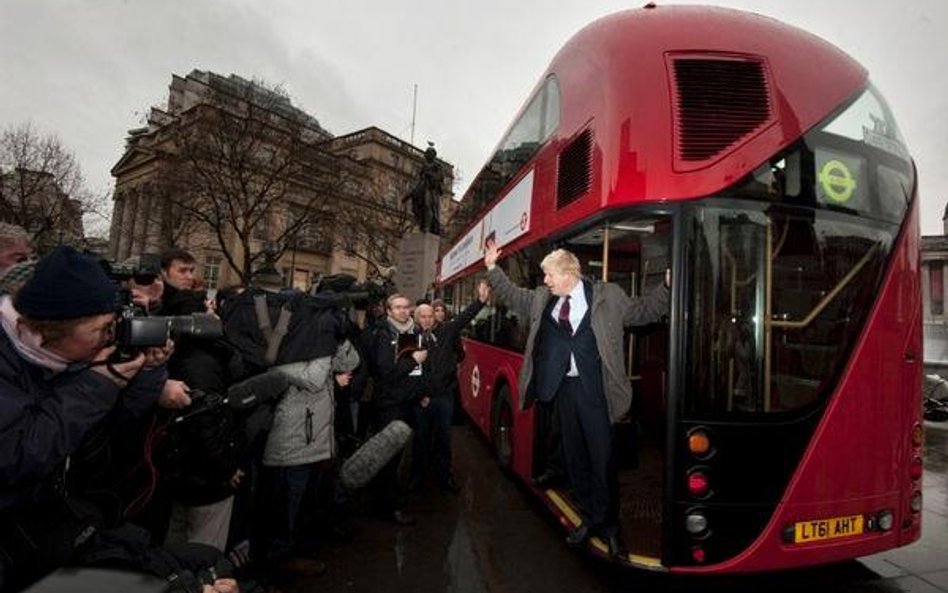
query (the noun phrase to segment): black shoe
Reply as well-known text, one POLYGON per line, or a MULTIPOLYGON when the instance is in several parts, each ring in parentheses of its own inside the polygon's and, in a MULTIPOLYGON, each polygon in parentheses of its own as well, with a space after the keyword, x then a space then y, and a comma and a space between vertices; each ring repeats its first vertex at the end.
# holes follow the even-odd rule
POLYGON ((547 469, 540 475, 533 479, 533 484, 539 488, 548 488, 564 484, 566 480, 566 476, 562 471, 554 469, 547 469))
POLYGON ((395 510, 389 517, 391 521, 399 525, 406 526, 414 525, 416 523, 416 519, 412 516, 399 510, 395 510))
POLYGON ((626 554, 622 546, 618 535, 603 536, 603 538, 607 545, 609 556, 614 559, 620 559, 625 558, 626 554))
POLYGON ((460 492, 460 486, 458 485, 453 477, 448 477, 445 481, 441 482, 441 488, 446 491, 456 494, 460 492))
POLYGON ((578 547, 584 545, 588 540, 591 534, 588 526, 585 522, 570 530, 566 539, 567 544, 574 547, 578 547))

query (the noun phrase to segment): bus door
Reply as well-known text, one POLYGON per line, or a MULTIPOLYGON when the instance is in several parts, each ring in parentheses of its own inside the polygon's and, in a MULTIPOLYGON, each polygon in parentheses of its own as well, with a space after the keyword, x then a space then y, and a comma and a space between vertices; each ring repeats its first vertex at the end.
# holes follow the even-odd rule
MULTIPOLYGON (((633 397, 631 410, 616 424, 614 458, 618 469, 622 538, 633 555, 658 559, 661 549, 664 469, 665 465, 665 431, 667 423, 668 383, 668 322, 664 320, 644 327, 626 328, 623 347, 626 376, 632 387, 633 397)), ((618 285, 631 297, 637 297, 653 290, 664 281, 665 272, 670 266, 672 228, 670 216, 651 213, 615 215, 580 234, 567 239, 564 246, 577 255, 586 276, 618 285)))

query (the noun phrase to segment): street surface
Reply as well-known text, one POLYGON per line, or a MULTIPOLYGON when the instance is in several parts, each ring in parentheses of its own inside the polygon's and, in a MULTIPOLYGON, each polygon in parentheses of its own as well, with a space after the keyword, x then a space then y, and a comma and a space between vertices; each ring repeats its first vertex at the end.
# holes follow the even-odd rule
POLYGON ((406 527, 383 522, 369 514, 358 512, 352 520, 353 530, 351 541, 320 541, 312 556, 328 563, 329 569, 324 575, 295 583, 287 591, 318 591, 323 593, 402 592, 435 593, 546 593, 674 591, 768 592, 898 592, 925 593, 948 592, 948 423, 926 423, 923 538, 914 545, 848 563, 814 569, 752 576, 697 580, 619 569, 567 548, 562 531, 527 490, 501 474, 486 442, 469 426, 454 427, 455 467, 461 494, 444 493, 432 485, 410 497, 405 508, 419 519, 417 525, 406 527))

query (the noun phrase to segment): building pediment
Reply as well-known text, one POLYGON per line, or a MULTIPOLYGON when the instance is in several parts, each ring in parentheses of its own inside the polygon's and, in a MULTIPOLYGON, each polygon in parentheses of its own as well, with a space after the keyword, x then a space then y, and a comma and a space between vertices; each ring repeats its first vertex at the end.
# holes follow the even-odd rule
POLYGON ((110 172, 113 177, 118 178, 124 173, 132 170, 150 161, 154 160, 156 153, 152 150, 139 147, 132 147, 127 149, 120 159, 112 168, 110 172))

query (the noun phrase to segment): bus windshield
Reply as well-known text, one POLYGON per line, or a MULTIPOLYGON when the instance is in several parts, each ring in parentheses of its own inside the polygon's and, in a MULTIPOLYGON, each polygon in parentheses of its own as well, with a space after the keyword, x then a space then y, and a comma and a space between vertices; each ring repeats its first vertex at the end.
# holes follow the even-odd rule
POLYGON ((890 252, 909 201, 914 172, 897 127, 880 96, 870 87, 841 113, 722 195, 688 205, 684 210, 686 257, 689 266, 686 410, 697 415, 788 412, 818 405, 831 393, 868 316, 890 252))

